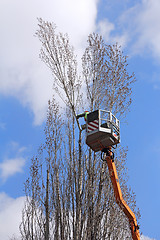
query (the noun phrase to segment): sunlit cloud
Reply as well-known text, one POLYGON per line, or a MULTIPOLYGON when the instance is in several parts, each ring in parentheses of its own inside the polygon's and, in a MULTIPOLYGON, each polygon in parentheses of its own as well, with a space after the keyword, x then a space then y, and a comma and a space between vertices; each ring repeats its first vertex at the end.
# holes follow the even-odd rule
POLYGON ((41 0, 37 0, 33 1, 31 0, 23 2, 19 0, 12 1, 8 0, 1 0, 0 5, 1 11, 0 20, 1 42, 0 53, 1 51, 0 64, 0 93, 7 96, 12 96, 18 99, 23 106, 27 106, 34 114, 34 123, 37 125, 42 123, 45 119, 48 102, 52 95, 52 77, 50 71, 39 59, 40 46, 40 42, 34 35, 38 26, 37 17, 41 17, 46 20, 56 23, 58 32, 68 33, 71 40, 71 44, 73 44, 78 54, 81 54, 83 48, 86 42, 87 37, 89 33, 94 31, 96 26, 97 6, 98 0, 58 0, 60 1, 50 0, 45 1, 41 0))
POLYGON ((114 34, 116 33, 113 34, 113 31, 116 30, 115 24, 111 22, 107 19, 106 18, 102 20, 97 23, 97 30, 96 30, 101 36, 102 34, 103 39, 105 40, 107 44, 113 44, 117 43, 122 47, 126 46, 127 42, 128 42, 128 38, 127 34, 121 33, 123 34, 116 34, 118 33, 114 34))
POLYGON ((4 181, 5 181, 10 177, 16 174, 17 173, 21 173, 23 172, 23 168, 25 164, 25 159, 22 157, 18 157, 20 158, 6 159, 1 163, 0 164, 0 176, 3 180, 4 181))
POLYGON ((154 57, 158 57, 160 60, 160 24, 159 26, 160 18, 160 1, 158 0, 143 0, 132 7, 130 8, 122 14, 120 19, 121 25, 122 27, 123 25, 123 33, 128 36, 128 40, 130 43, 133 55, 134 54, 143 54, 146 52, 150 51, 150 52, 154 57))
POLYGON ((142 235, 141 238, 141 240, 155 240, 157 239, 150 238, 146 236, 142 235))
POLYGON ((4 183, 9 177, 11 177, 18 173, 23 173, 23 169, 25 165, 26 160, 24 156, 25 150, 26 152, 26 147, 22 146, 20 146, 18 142, 12 141, 7 145, 7 147, 6 152, 4 157, 2 157, 2 161, 0 163, 0 177, 4 183))
POLYGON ((8 196, 6 193, 2 192, 0 194, 0 239, 7 240, 13 236, 14 235, 15 237, 19 236, 19 225, 21 221, 22 217, 22 210, 24 205, 25 199, 25 197, 19 197, 15 199, 8 196))
POLYGON ((97 25, 97 31, 99 34, 103 36, 103 37, 106 41, 110 41, 110 37, 111 33, 115 28, 114 24, 112 23, 107 19, 102 19, 104 20, 99 21, 97 25))

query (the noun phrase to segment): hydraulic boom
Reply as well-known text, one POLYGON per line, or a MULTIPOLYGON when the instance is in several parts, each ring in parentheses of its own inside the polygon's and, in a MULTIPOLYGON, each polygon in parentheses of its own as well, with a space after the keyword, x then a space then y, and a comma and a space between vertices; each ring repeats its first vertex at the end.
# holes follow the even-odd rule
POLYGON ((140 238, 139 227, 138 227, 135 215, 124 200, 122 194, 121 190, 117 173, 115 164, 113 158, 113 154, 111 150, 111 147, 107 147, 109 148, 104 149, 105 154, 105 158, 104 159, 102 159, 106 161, 108 166, 109 172, 113 187, 114 191, 114 193, 116 200, 117 203, 123 211, 127 217, 129 221, 130 226, 133 240, 140 240, 140 238))
POLYGON ((140 240, 140 238, 139 227, 138 227, 135 215, 124 200, 122 194, 117 173, 115 164, 113 159, 114 159, 112 151, 112 146, 117 144, 120 143, 120 123, 118 119, 109 111, 99 109, 95 111, 91 112, 85 111, 84 113, 77 115, 77 119, 84 117, 85 119, 86 124, 82 126, 82 130, 86 128, 86 144, 95 152, 101 151, 103 153, 104 151, 104 157, 102 157, 102 160, 107 162, 110 176, 112 183, 114 191, 115 198, 117 203, 123 211, 128 219, 129 221, 131 231, 133 240, 140 240))

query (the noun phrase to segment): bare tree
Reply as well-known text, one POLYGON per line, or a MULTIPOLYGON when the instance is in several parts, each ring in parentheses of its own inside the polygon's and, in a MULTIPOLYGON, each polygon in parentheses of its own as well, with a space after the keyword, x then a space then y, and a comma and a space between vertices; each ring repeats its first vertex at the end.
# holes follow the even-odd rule
POLYGON ((127 62, 127 57, 123 55, 121 48, 118 44, 110 45, 106 45, 101 36, 93 33, 89 35, 88 40, 88 45, 82 58, 83 75, 86 83, 87 89, 87 98, 90 104, 90 110, 96 109, 100 107, 112 111, 112 113, 121 117, 127 113, 132 100, 131 97, 132 89, 132 85, 135 81, 134 72, 130 75, 127 70, 128 63, 127 62))
MULTIPOLYGON (((82 58, 82 74, 80 78, 77 68, 77 61, 67 35, 57 34, 55 25, 51 23, 39 19, 39 28, 36 33, 42 44, 40 57, 50 69, 53 75, 53 86, 55 91, 65 104, 63 111, 65 117, 61 117, 58 104, 55 100, 49 102, 48 113, 45 131, 46 140, 40 149, 38 156, 33 158, 30 171, 30 176, 25 185, 27 199, 23 214, 22 222, 20 227, 22 239, 43 239, 47 240, 52 239, 77 240, 126 239, 131 239, 131 235, 128 222, 122 211, 116 204, 106 163, 101 161, 99 153, 95 154, 85 145, 85 138, 79 121, 76 117, 76 113, 83 108, 82 93, 85 89, 86 93, 85 103, 89 111, 95 110, 101 108, 110 110, 121 118, 125 116, 131 103, 132 83, 135 81, 134 74, 129 75, 127 71, 127 59, 123 54, 120 47, 116 44, 112 46, 105 44, 101 36, 94 34, 89 35, 88 40, 88 45, 82 58)), ((127 156, 127 150, 121 146, 116 149, 116 159, 115 159, 123 193, 126 202, 138 215, 139 213, 136 207, 135 197, 131 190, 127 188, 127 175, 125 163, 127 156)))

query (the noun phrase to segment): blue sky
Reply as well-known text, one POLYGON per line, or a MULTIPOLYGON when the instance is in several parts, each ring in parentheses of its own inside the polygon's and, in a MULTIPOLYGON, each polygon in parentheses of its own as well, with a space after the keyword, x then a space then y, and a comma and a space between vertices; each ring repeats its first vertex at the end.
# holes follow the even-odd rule
POLYGON ((160 239, 159 217, 160 211, 160 183, 159 179, 160 165, 160 131, 159 127, 160 109, 160 15, 160 0, 120 0, 67 0, 47 0, 23 1, 0 0, 0 30, 1 34, 0 55, 0 149, 0 239, 5 239, 18 231, 18 224, 20 220, 20 214, 24 199, 23 184, 27 174, 31 156, 36 153, 37 148, 43 140, 43 130, 48 100, 52 94, 52 77, 49 71, 38 58, 40 45, 34 34, 37 28, 37 17, 41 17, 47 20, 55 22, 59 31, 67 32, 78 56, 82 54, 89 33, 95 31, 102 34, 107 43, 118 42, 122 46, 124 54, 128 55, 129 71, 134 72, 137 80, 133 88, 133 101, 130 112, 127 117, 128 123, 121 123, 121 139, 123 145, 128 145, 128 155, 127 164, 129 176, 129 183, 136 195, 137 203, 142 215, 140 223, 143 234, 143 240, 160 239), (7 225, 11 226, 9 230, 7 225))

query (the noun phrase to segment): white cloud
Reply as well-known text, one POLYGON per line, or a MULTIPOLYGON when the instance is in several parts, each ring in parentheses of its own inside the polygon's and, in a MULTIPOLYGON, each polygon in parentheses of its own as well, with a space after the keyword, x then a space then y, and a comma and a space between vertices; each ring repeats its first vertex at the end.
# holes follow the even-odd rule
POLYGON ((23 172, 23 168, 25 165, 25 157, 23 156, 26 149, 26 147, 22 147, 16 142, 13 141, 8 144, 8 149, 5 157, 3 157, 3 161, 0 164, 0 177, 3 181, 4 182, 10 177, 18 173, 22 173, 23 172))
POLYGON ((3 180, 4 181, 8 180, 6 179, 16 174, 17 173, 21 173, 23 172, 23 168, 25 164, 25 159, 22 157, 18 157, 20 158, 6 159, 1 163, 0 164, 0 176, 3 180))
POLYGON ((114 24, 107 19, 106 18, 98 22, 97 27, 97 32, 101 35, 102 35, 104 40, 108 43, 114 43, 118 42, 119 45, 123 47, 127 44, 128 38, 128 37, 126 33, 121 34, 121 35, 117 33, 112 34, 112 32, 116 29, 115 24, 114 24))
POLYGON ((39 0, 32 1, 32 0, 25 1, 17 0, 13 1, 7 0, 0 0, 0 7, 1 11, 0 18, 1 44, 0 49, 0 93, 9 96, 15 96, 24 106, 28 106, 33 112, 35 117, 35 124, 41 124, 44 119, 48 100, 52 94, 52 78, 50 72, 38 58, 40 47, 39 41, 33 36, 37 28, 37 17, 41 17, 47 20, 55 22, 58 27, 58 31, 67 32, 72 40, 72 42, 79 53, 80 53, 88 34, 95 30, 95 26, 97 10, 96 8, 98 0, 50 0, 45 1, 39 0))
POLYGON ((155 240, 155 239, 147 237, 147 236, 142 235, 141 238, 141 240, 155 240))
POLYGON ((115 29, 115 25, 113 23, 109 22, 109 20, 107 19, 103 19, 105 20, 100 20, 102 21, 98 22, 97 28, 97 31, 101 34, 106 41, 110 41, 110 37, 111 31, 113 31, 115 29))
POLYGON ((160 1, 158 0, 142 0, 142 2, 137 4, 133 7, 129 9, 125 12, 123 14, 121 17, 121 23, 124 27, 123 31, 128 37, 132 46, 133 53, 138 54, 144 53, 144 50, 146 53, 149 49, 150 50, 152 54, 156 57, 160 58, 160 24, 159 26, 160 18, 160 1))
POLYGON ((15 199, 10 197, 4 193, 0 193, 0 239, 7 240, 14 235, 17 236, 19 235, 19 225, 21 221, 21 217, 22 211, 24 205, 25 199, 25 197, 19 197, 15 199))

